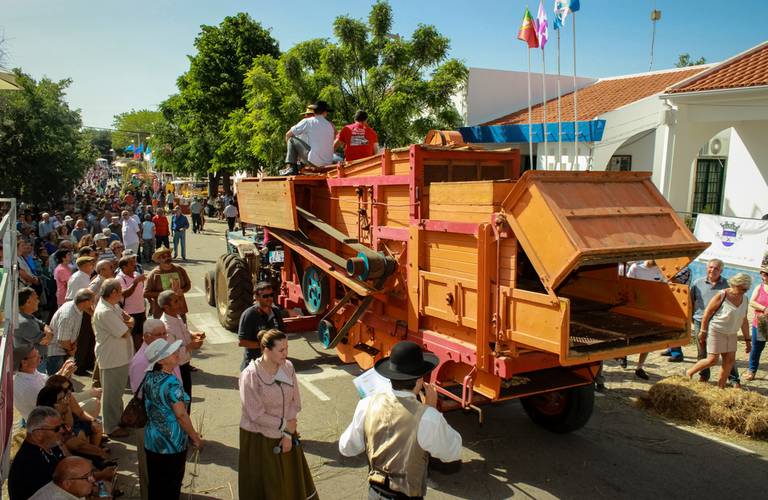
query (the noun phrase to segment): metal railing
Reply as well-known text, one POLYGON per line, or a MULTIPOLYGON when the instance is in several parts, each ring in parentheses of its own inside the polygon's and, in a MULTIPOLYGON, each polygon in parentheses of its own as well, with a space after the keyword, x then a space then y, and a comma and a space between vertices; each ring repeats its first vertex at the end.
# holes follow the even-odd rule
POLYGON ((2 241, 2 269, 0 269, 0 403, 0 449, 2 453, 0 460, 0 485, 6 479, 9 468, 10 440, 13 424, 13 333, 18 320, 17 294, 18 272, 17 261, 16 204, 15 199, 6 199, 0 198, 0 213, 2 217, 0 224, 0 241, 2 241))

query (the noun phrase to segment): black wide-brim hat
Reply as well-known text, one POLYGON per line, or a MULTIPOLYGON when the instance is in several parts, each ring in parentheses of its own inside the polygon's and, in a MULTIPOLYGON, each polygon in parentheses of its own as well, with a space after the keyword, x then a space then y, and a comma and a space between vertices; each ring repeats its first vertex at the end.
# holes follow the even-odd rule
POLYGON ((333 110, 326 101, 319 100, 314 103, 306 107, 316 113, 329 112, 333 112, 333 110))
POLYGON ((438 365, 439 361, 437 356, 428 352, 424 352, 418 344, 408 341, 404 341, 397 344, 393 347, 389 357, 384 358, 375 363, 374 369, 381 375, 386 378, 393 380, 410 380, 419 378, 429 373, 438 365))

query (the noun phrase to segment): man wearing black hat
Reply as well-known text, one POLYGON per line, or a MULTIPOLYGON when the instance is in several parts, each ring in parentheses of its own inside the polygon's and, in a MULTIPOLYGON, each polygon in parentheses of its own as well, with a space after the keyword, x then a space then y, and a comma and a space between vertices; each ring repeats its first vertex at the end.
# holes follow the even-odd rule
POLYGON ((287 175, 295 175, 299 173, 298 163, 301 163, 309 169, 324 167, 333 163, 333 145, 336 133, 333 124, 327 120, 328 113, 333 111, 325 101, 320 100, 307 107, 313 111, 314 115, 303 119, 295 125, 286 133, 287 151, 284 170, 280 174, 287 175))
POLYGON ((376 372, 391 380, 392 392, 381 392, 365 398, 358 403, 352 421, 339 439, 339 452, 345 456, 354 456, 366 451, 369 465, 369 499, 408 499, 425 497, 427 490, 427 466, 429 456, 448 462, 459 460, 463 443, 460 436, 436 409, 437 395, 435 387, 423 381, 423 376, 431 372, 438 364, 438 358, 433 354, 423 352, 418 344, 407 341, 394 345, 390 357, 379 360, 375 366, 376 372), (423 391, 421 402, 416 398, 423 391))

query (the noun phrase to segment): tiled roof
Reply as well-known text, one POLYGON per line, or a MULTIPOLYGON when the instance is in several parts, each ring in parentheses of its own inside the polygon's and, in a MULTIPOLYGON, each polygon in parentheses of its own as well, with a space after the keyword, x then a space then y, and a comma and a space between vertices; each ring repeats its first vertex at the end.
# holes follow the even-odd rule
POLYGON ((710 70, 704 72, 699 76, 668 91, 670 93, 676 93, 743 88, 768 85, 768 42, 765 42, 716 66, 710 70))
MULTIPOLYGON (((697 66, 689 68, 664 71, 633 76, 604 79, 584 88, 578 90, 577 99, 578 121, 584 121, 593 119, 605 113, 636 101, 664 91, 668 87, 691 77, 708 68, 707 66, 697 66)), ((481 125, 528 124, 528 110, 525 108, 481 125)), ((562 121, 573 121, 573 93, 561 96, 561 109, 562 121)), ((557 122, 557 97, 546 102, 547 116, 548 122, 557 122)), ((544 123, 543 104, 538 104, 532 108, 532 123, 544 123)))

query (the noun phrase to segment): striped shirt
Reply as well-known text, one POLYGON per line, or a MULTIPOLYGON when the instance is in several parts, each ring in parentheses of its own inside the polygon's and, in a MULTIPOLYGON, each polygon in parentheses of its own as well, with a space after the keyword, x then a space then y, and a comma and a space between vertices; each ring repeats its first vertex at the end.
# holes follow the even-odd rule
POLYGON ((80 330, 83 314, 78 308, 73 300, 64 303, 54 314, 51 320, 50 326, 53 332, 53 340, 48 346, 48 356, 66 355, 68 353, 60 346, 59 342, 64 341, 76 342, 80 330))

